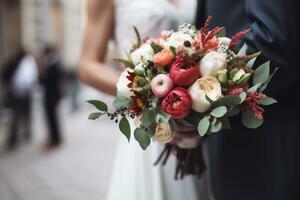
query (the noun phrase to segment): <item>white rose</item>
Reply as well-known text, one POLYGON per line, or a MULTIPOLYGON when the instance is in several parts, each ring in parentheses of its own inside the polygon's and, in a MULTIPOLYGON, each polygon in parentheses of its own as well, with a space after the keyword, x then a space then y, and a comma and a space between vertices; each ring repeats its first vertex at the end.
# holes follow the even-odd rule
POLYGON ((227 37, 219 37, 218 39, 220 44, 225 44, 223 45, 229 46, 229 45, 231 41, 231 39, 227 37))
POLYGON ((216 72, 220 70, 224 69, 227 67, 227 63, 225 54, 217 52, 210 52, 207 54, 201 59, 200 64, 200 70, 201 74, 203 77, 208 76, 215 76, 216 72))
POLYGON ((131 57, 134 65, 136 65, 142 60, 140 59, 148 60, 152 61, 153 60, 154 52, 150 44, 146 43, 144 44, 143 44, 137 49, 131 53, 131 57))
POLYGON ((127 79, 128 73, 128 71, 132 72, 132 70, 128 68, 122 72, 119 78, 116 87, 117 85, 117 91, 119 95, 129 98, 134 95, 134 94, 128 86, 127 85, 131 82, 127 79))
POLYGON ((177 32, 172 34, 171 35, 166 42, 166 44, 168 47, 172 46, 176 48, 178 48, 180 46, 184 46, 184 42, 187 41, 189 41, 191 43, 193 42, 193 38, 188 34, 177 32))
POLYGON ((153 137, 153 141, 154 140, 162 144, 165 144, 169 142, 174 138, 175 134, 171 129, 169 124, 167 123, 162 124, 158 123, 156 127, 155 133, 153 137))
POLYGON ((196 111, 200 113, 203 113, 207 111, 211 106, 210 102, 206 99, 206 94, 211 100, 215 101, 219 99, 222 95, 221 86, 219 82, 215 77, 207 76, 208 77, 203 77, 197 80, 188 90, 189 95, 191 96, 192 102, 192 108, 196 111))

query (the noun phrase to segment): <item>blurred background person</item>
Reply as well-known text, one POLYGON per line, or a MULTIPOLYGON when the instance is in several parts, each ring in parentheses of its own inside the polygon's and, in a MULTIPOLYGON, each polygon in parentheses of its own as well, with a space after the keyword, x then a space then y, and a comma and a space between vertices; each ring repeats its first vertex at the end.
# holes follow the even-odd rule
MULTIPOLYGON (((84 38, 82 52, 80 68, 80 74, 83 81, 105 93, 112 95, 116 95, 116 85, 120 72, 105 63, 105 58, 108 42, 111 38, 115 39, 119 56, 125 56, 125 51, 131 47, 134 34, 132 27, 136 26, 143 37, 148 36, 152 37, 157 35, 164 30, 176 29, 181 23, 191 23, 195 20, 196 0, 155 0, 151 1, 133 0, 88 0, 88 21, 84 38)), ((129 144, 121 137, 116 155, 113 172, 107 199, 112 200, 122 199, 139 200, 167 199, 181 200, 187 197, 191 200, 202 199, 209 200, 211 197, 206 175, 200 180, 195 177, 187 177, 181 181, 174 181, 175 157, 171 158, 165 167, 153 167, 153 163, 157 158, 164 145, 152 144, 145 152, 141 150, 139 145, 133 139, 129 144)))
POLYGON ((41 68, 41 84, 44 91, 44 95, 43 99, 46 119, 48 127, 48 140, 44 146, 46 149, 55 147, 59 146, 62 141, 61 131, 59 118, 58 113, 58 107, 61 100, 63 96, 63 82, 64 76, 62 64, 59 55, 54 47, 49 45, 44 49, 42 57, 41 68))
POLYGON ((15 147, 17 143, 19 132, 22 137, 28 140, 31 138, 31 114, 32 94, 34 86, 37 82, 38 76, 38 70, 36 62, 34 57, 21 48, 16 53, 8 62, 4 68, 2 76, 2 79, 6 88, 6 94, 5 101, 7 106, 11 108, 12 114, 11 124, 7 140, 7 147, 11 149, 15 147))

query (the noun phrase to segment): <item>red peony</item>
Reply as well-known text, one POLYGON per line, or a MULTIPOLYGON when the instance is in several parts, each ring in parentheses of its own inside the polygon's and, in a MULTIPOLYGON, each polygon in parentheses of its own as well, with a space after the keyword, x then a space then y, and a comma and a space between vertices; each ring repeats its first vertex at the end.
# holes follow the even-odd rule
POLYGON ((176 61, 172 64, 170 71, 170 75, 169 75, 174 84, 180 86, 189 86, 194 82, 200 77, 200 69, 198 65, 193 61, 184 57, 186 56, 179 52, 176 57, 176 61))
POLYGON ((177 119, 181 119, 187 116, 190 110, 192 105, 192 101, 191 98, 187 92, 186 89, 178 87, 173 90, 165 97, 161 103, 161 109, 165 112, 169 114, 172 118, 177 119))

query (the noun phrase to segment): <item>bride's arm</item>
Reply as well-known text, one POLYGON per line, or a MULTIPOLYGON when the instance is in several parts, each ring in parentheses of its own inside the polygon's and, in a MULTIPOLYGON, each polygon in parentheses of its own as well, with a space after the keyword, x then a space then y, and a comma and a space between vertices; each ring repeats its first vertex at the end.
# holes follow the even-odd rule
POLYGON ((80 64, 79 73, 81 80, 90 85, 108 94, 115 95, 116 93, 116 83, 119 76, 119 72, 111 67, 104 64, 105 54, 106 56, 107 45, 109 40, 113 34, 114 22, 114 5, 113 0, 88 0, 88 22, 83 40, 82 51, 80 60, 80 64))

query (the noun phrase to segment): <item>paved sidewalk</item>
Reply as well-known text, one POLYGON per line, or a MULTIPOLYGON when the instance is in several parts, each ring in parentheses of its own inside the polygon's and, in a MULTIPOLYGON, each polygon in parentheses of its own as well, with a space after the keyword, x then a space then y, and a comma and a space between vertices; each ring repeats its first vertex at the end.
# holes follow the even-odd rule
MULTIPOLYGON (((105 199, 106 191, 108 187, 115 148, 119 136, 116 126, 108 120, 88 121, 87 116, 90 111, 90 107, 86 105, 82 107, 81 111, 74 113, 67 111, 62 111, 61 117, 62 119, 65 141, 63 146, 51 152, 43 152, 41 146, 45 140, 46 132, 43 113, 40 111, 34 111, 34 136, 33 141, 29 144, 22 144, 16 151, 10 152, 0 151, 0 200, 101 200, 105 199)), ((2 130, 0 134, 4 134, 2 130)))

